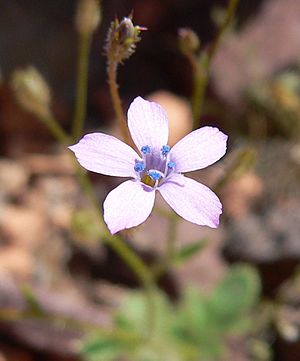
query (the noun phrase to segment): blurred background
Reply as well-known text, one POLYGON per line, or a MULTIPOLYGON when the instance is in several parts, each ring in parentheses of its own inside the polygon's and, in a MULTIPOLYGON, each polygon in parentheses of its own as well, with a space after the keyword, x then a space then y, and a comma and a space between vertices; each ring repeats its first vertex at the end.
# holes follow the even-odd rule
MULTIPOLYGON (((74 24, 77 0, 0 0, 0 317, 0 361, 27 361, 46 360, 71 361, 80 360, 76 350, 76 343, 82 335, 80 331, 66 327, 61 317, 102 325, 109 324, 112 311, 119 303, 128 288, 136 288, 139 283, 114 252, 99 242, 89 224, 84 208, 85 203, 66 150, 53 139, 42 122, 19 106, 11 87, 11 77, 14 70, 33 65, 42 74, 51 90, 53 112, 65 130, 70 130, 74 110, 78 39, 74 24), (23 310, 28 302, 35 304, 36 298, 46 311, 57 318, 57 325, 25 319, 15 320, 15 310, 23 310)), ((201 125, 215 125, 229 135, 229 150, 226 157, 208 170, 193 173, 193 177, 216 189, 224 206, 221 227, 217 230, 202 228, 180 221, 177 241, 182 245, 196 238, 206 238, 210 241, 203 251, 183 267, 162 277, 160 286, 173 300, 179 296, 183 285, 191 283, 204 292, 209 292, 225 273, 230 264, 242 261, 255 266, 261 275, 262 289, 261 301, 269 304, 274 313, 265 321, 262 314, 258 318, 262 323, 261 340, 268 356, 250 356, 243 337, 228 341, 230 352, 225 361, 273 360, 278 361, 300 361, 300 279, 298 275, 300 250, 300 0, 241 0, 234 21, 225 35, 214 59, 204 104, 201 125)), ((124 110, 138 94, 158 102, 166 108, 171 124, 171 144, 189 132, 193 124, 188 98, 192 95, 193 78, 190 63, 180 51, 178 44, 178 28, 192 28, 200 38, 203 48, 211 43, 228 2, 213 0, 102 0, 103 21, 92 38, 85 132, 97 129, 116 134, 115 120, 106 77, 106 61, 103 50, 107 31, 112 20, 133 14, 134 23, 146 27, 136 52, 119 70, 118 77, 124 110)), ((128 242, 150 263, 163 251, 163 238, 167 231, 166 221, 153 214, 128 242)), ((90 174, 99 198, 99 207, 106 194, 120 181, 103 176, 90 174)))

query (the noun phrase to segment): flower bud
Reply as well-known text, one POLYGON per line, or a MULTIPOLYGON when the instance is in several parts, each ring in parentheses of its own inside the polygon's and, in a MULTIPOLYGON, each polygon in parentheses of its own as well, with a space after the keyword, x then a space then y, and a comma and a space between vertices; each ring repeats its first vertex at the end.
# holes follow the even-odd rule
POLYGON ((179 44, 180 48, 183 53, 191 52, 194 53, 198 51, 200 47, 200 41, 198 35, 192 30, 188 28, 181 28, 178 33, 179 37, 179 44))
POLYGON ((114 61, 116 63, 120 63, 124 60, 130 57, 134 52, 136 47, 136 43, 141 40, 140 35, 141 30, 146 30, 146 28, 138 26, 134 26, 130 17, 124 17, 120 23, 118 19, 116 19, 112 22, 110 28, 108 32, 106 45, 105 49, 108 57, 110 61, 114 61))
POLYGON ((131 19, 127 17, 124 17, 122 21, 120 23, 116 30, 116 35, 118 39, 119 44, 121 45, 125 45, 135 41, 136 33, 136 31, 131 19))
POLYGON ((11 85, 15 93, 18 103, 25 109, 42 118, 47 118, 50 114, 50 100, 51 102, 50 90, 46 82, 42 76, 34 67, 31 66, 23 70, 17 70, 12 74, 11 85))
POLYGON ((88 35, 93 33, 101 22, 101 12, 99 0, 79 0, 76 14, 75 19, 76 28, 80 34, 84 35, 88 35))

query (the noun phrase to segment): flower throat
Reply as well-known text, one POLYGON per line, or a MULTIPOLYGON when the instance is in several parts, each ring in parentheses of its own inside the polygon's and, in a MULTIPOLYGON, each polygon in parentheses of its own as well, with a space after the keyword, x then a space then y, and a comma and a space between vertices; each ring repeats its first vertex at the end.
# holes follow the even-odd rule
POLYGON ((170 149, 171 149, 169 145, 163 145, 161 150, 153 149, 148 145, 146 145, 141 148, 142 160, 137 160, 134 166, 134 170, 136 171, 141 182, 150 187, 155 188, 159 185, 163 183, 168 176, 175 171, 176 166, 175 162, 171 160, 170 149))

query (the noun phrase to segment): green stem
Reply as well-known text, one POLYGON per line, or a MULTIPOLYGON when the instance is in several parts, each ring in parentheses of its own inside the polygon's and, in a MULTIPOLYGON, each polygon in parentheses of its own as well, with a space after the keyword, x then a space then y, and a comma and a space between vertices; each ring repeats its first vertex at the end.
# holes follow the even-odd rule
POLYGON ((153 282, 151 274, 148 268, 145 264, 140 257, 138 257, 134 251, 132 251, 130 247, 123 241, 121 237, 112 235, 107 231, 104 237, 104 241, 110 245, 122 258, 130 267, 134 272, 142 283, 142 284, 147 285, 148 288, 153 286, 152 284, 153 282))
POLYGON ((108 66, 107 70, 108 76, 108 82, 110 89, 111 96, 114 109, 117 119, 118 126, 122 136, 123 140, 128 144, 133 145, 128 129, 127 124, 126 118, 123 111, 122 106, 121 99, 119 93, 117 81, 117 63, 113 61, 108 60, 108 66))
MULTIPOLYGON (((153 288, 153 282, 150 270, 147 267, 139 256, 126 245, 120 237, 111 235, 107 229, 103 226, 105 240, 110 244, 121 257, 130 267, 141 281, 141 282, 149 287, 153 288)), ((86 172, 82 168, 70 153, 72 157, 74 166, 76 170, 76 175, 83 190, 86 196, 94 210, 95 214, 97 214, 97 222, 103 225, 103 219, 100 217, 101 213, 96 194, 86 172)), ((52 133, 57 139, 65 144, 70 140, 69 136, 67 135, 54 118, 50 118, 44 121, 52 133)))
POLYGON ((102 219, 98 200, 88 176, 78 163, 73 158, 77 176, 82 188, 86 195, 94 210, 95 220, 99 225, 99 235, 123 260, 134 273, 144 287, 146 293, 148 328, 148 337, 153 333, 155 312, 155 294, 156 286, 150 270, 143 261, 123 240, 120 236, 110 234, 102 219))
MULTIPOLYGON (((125 243, 121 237, 115 235, 111 235, 105 226, 102 217, 100 217, 101 213, 95 192, 87 174, 75 160, 71 154, 75 167, 78 179, 94 211, 95 216, 95 220, 99 225, 99 237, 103 237, 105 241, 110 245, 132 270, 136 275, 143 285, 146 293, 147 309, 147 326, 148 324, 147 334, 149 337, 153 334, 155 318, 155 298, 156 286, 151 271, 137 254, 125 243)), ((51 117, 43 120, 46 124, 51 132, 58 140, 64 144, 68 144, 70 141, 70 137, 63 130, 55 119, 51 117)))
MULTIPOLYGON (((99 207, 96 194, 86 172, 78 163, 72 154, 70 152, 70 155, 72 158, 73 165, 75 169, 77 178, 87 198, 91 204, 95 212, 99 213, 99 207)), ((67 145, 71 143, 71 138, 61 127, 55 118, 51 116, 40 120, 47 126, 49 130, 56 139, 63 144, 67 145)), ((102 221, 99 216, 97 218, 97 222, 102 221)))
POLYGON ((89 57, 91 45, 91 34, 80 34, 79 41, 79 52, 77 70, 77 85, 76 94, 75 113, 73 123, 72 134, 75 141, 81 136, 86 115, 87 94, 88 82, 88 75, 89 57))
POLYGON ((8 322, 13 322, 31 320, 33 319, 38 320, 46 320, 55 325, 62 325, 64 328, 68 327, 74 330, 83 331, 83 330, 100 334, 105 337, 111 337, 114 339, 119 339, 120 341, 131 342, 140 342, 140 338, 137 337, 136 333, 131 332, 118 329, 109 329, 106 327, 83 320, 74 320, 74 318, 65 317, 60 315, 53 314, 46 311, 42 311, 42 312, 38 314, 29 310, 21 311, 23 310, 7 309, 0 309, 0 320, 8 322))
POLYGON ((99 235, 103 240, 106 243, 114 250, 135 274, 143 286, 146 293, 148 328, 148 336, 153 333, 155 312, 155 296, 156 286, 152 274, 150 270, 143 261, 123 240, 120 236, 113 235, 109 232, 104 224, 96 195, 87 174, 85 172, 75 161, 76 172, 79 181, 84 191, 94 210, 95 220, 99 225, 99 235))
POLYGON ((148 305, 147 307, 148 327, 148 335, 152 334, 154 317, 155 312, 154 297, 156 286, 150 270, 143 261, 123 240, 120 236, 113 235, 108 231, 106 226, 105 226, 102 218, 98 200, 88 176, 78 163, 73 158, 77 176, 82 188, 86 195, 94 210, 95 220, 99 225, 99 237, 103 238, 104 242, 108 244, 123 260, 135 274, 144 287, 147 296, 146 300, 148 305))
POLYGON ((203 103, 206 89, 210 72, 211 64, 214 57, 219 47, 221 40, 224 35, 234 16, 239 0, 230 0, 226 11, 226 15, 224 20, 218 31, 216 36, 210 47, 204 52, 202 52, 198 58, 197 63, 196 70, 194 70, 194 82, 192 98, 192 105, 193 119, 194 121, 193 126, 194 130, 200 126, 201 115, 203 107, 203 103))
POLYGON ((93 208, 97 219, 95 220, 100 224, 101 233, 99 236, 103 237, 105 242, 111 246, 116 252, 134 272, 138 278, 145 286, 148 290, 154 288, 154 284, 153 279, 151 273, 149 269, 138 255, 123 241, 121 237, 112 234, 108 231, 103 222, 99 205, 94 189, 89 179, 87 174, 77 162, 73 157, 73 158, 77 176, 80 184, 93 208))
POLYGON ((94 211, 96 224, 99 224, 99 235, 123 260, 134 273, 140 281, 144 288, 146 293, 148 324, 148 335, 152 334, 154 326, 155 308, 154 299, 156 287, 153 277, 150 270, 143 261, 123 240, 120 236, 112 235, 104 224, 99 205, 98 200, 88 176, 85 172, 72 156, 74 161, 77 176, 81 186, 94 211))
POLYGON ((104 241, 118 254, 133 271, 140 281, 145 287, 148 294, 152 293, 152 290, 156 288, 150 270, 143 261, 123 240, 120 236, 113 235, 109 232, 104 224, 101 213, 99 205, 98 200, 88 176, 78 163, 73 158, 77 176, 80 183, 90 203, 94 210, 96 221, 99 225, 99 230, 101 230, 99 236, 103 237, 104 241))
MULTIPOLYGON (((119 238, 111 235, 108 232, 105 239, 116 252, 122 257, 135 273, 142 283, 145 290, 147 306, 147 336, 150 337, 153 333, 155 326, 155 297, 156 287, 153 276, 150 269, 145 264, 139 256, 134 252, 119 238)), ((107 55, 108 59, 107 70, 109 87, 114 110, 116 115, 118 126, 122 136, 123 140, 134 148, 135 147, 133 143, 127 126, 127 122, 123 110, 117 82, 117 74, 118 62, 113 59, 113 55, 110 51, 107 55)))
POLYGON ((160 278, 172 265, 173 263, 175 252, 176 239, 177 227, 179 218, 176 214, 172 214, 169 218, 169 232, 168 236, 167 243, 166 253, 162 261, 154 266, 152 270, 152 273, 155 278, 156 279, 160 278))
POLYGON ((208 79, 207 73, 200 69, 201 65, 198 64, 198 68, 197 72, 194 77, 194 84, 193 88, 192 101, 193 125, 193 129, 199 128, 200 124, 200 117, 202 112, 204 97, 208 79))
POLYGON ((209 48, 207 52, 207 64, 206 68, 209 69, 211 64, 211 62, 220 44, 221 40, 224 35, 234 16, 239 2, 239 0, 229 0, 229 3, 226 11, 226 15, 224 20, 218 31, 218 32, 213 42, 209 48))
POLYGON ((40 120, 46 125, 53 137, 63 144, 70 144, 71 140, 71 139, 69 136, 60 125, 57 121, 56 121, 57 120, 50 115, 47 117, 40 120))
POLYGON ((176 237, 177 229, 178 219, 177 215, 174 214, 170 219, 169 224, 169 234, 167 242, 166 259, 166 266, 168 269, 171 265, 174 258, 175 251, 176 237))
POLYGON ((74 158, 72 154, 71 154, 74 167, 76 171, 76 176, 86 196, 94 210, 97 215, 97 222, 103 222, 100 216, 100 209, 96 193, 95 192, 91 182, 85 170, 79 165, 77 160, 74 158))
POLYGON ((108 231, 104 237, 104 241, 110 245, 116 252, 126 263, 134 272, 144 287, 146 295, 147 311, 147 337, 152 337, 155 325, 155 300, 156 286, 152 274, 150 270, 136 253, 130 249, 124 241, 120 237, 111 235, 108 231))
POLYGON ((167 219, 169 219, 173 217, 173 213, 170 212, 172 211, 170 211, 158 206, 155 206, 155 207, 153 211, 158 215, 163 217, 167 219))

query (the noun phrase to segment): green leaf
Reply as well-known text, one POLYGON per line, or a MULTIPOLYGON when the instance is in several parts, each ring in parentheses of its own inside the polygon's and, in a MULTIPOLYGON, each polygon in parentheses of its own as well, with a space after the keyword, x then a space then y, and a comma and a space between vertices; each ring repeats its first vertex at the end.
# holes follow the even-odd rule
POLYGON ((178 342, 183 342, 190 345, 190 349, 198 349, 196 360, 202 359, 209 360, 218 358, 222 355, 223 349, 222 340, 218 331, 217 325, 211 322, 211 315, 209 314, 209 310, 207 297, 203 296, 197 289, 189 287, 185 292, 183 301, 180 308, 179 307, 178 315, 174 324, 174 335, 178 338, 178 342))
POLYGON ((237 328, 242 328, 247 326, 247 315, 258 300, 260 289, 260 279, 255 269, 246 265, 237 265, 230 268, 228 273, 215 289, 208 302, 209 308, 208 312, 211 314, 214 323, 217 323, 220 331, 227 331, 234 330, 237 328))
POLYGON ((186 289, 182 303, 179 308, 174 324, 174 335, 177 340, 198 349, 198 359, 213 360, 217 360, 226 356, 226 338, 238 330, 240 333, 244 332, 250 324, 250 312, 252 308, 258 300, 260 285, 259 278, 254 268, 244 265, 240 265, 231 267, 223 280, 216 287, 210 296, 203 295, 197 290, 193 288, 186 289))
MULTIPOLYGON (((179 351, 176 343, 171 343, 168 339, 160 338, 160 340, 154 340, 154 342, 146 343, 140 345, 136 352, 132 356, 132 360, 137 361, 184 361, 185 359, 179 351)), ((189 361, 193 361, 190 358, 189 361)))
POLYGON ((86 341, 81 351, 85 359, 89 361, 114 361, 123 354, 124 346, 119 341, 109 337, 100 337, 102 336, 95 337, 94 337, 86 341))
POLYGON ((185 262, 191 258, 199 252, 207 245, 207 240, 205 239, 201 239, 203 240, 198 240, 192 243, 185 245, 178 250, 174 256, 174 263, 179 264, 181 264, 185 262))
POLYGON ((140 336, 145 336, 135 348, 129 349, 127 355, 130 355, 130 360, 139 361, 184 361, 185 359, 181 357, 181 353, 178 348, 178 339, 174 339, 172 332, 174 317, 175 313, 173 308, 163 293, 157 291, 154 296, 153 302, 155 311, 151 319, 153 325, 153 329, 151 333, 151 337, 148 336, 147 323, 149 317, 145 294, 141 292, 131 292, 123 304, 115 320, 116 326, 124 331, 132 332, 140 336))
MULTIPOLYGON (((147 315, 147 302, 145 294, 140 292, 131 292, 122 305, 120 310, 115 319, 116 324, 119 328, 136 332, 138 334, 143 335, 147 330, 145 323, 149 315, 147 315)), ((153 302, 155 311, 153 323, 155 330, 154 332, 157 337, 164 335, 170 331, 170 325, 173 314, 171 308, 171 306, 162 292, 156 292, 153 302)))

